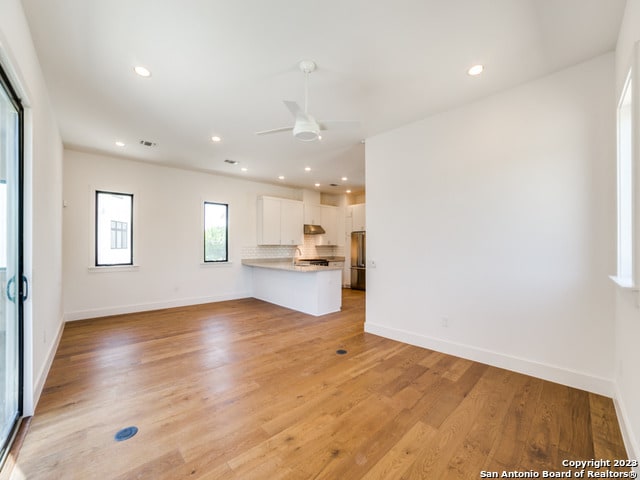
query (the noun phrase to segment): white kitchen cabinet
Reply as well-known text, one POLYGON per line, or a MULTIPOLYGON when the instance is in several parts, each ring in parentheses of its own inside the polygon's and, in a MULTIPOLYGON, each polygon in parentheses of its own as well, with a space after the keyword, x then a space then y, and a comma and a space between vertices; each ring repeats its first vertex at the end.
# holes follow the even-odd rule
POLYGON ((356 204, 351 206, 352 212, 352 231, 366 231, 366 204, 356 204))
POLYGON ((279 198, 262 196, 258 198, 257 209, 257 243, 260 245, 301 245, 303 242, 303 202, 279 198))
POLYGON ((301 271, 254 267, 252 273, 253 297, 262 300, 315 316, 319 316, 340 311, 342 302, 342 295, 340 270, 334 269, 301 271))
POLYGON ((317 243, 317 245, 322 245, 333 246, 338 245, 338 208, 332 206, 320 205, 321 214, 320 219, 321 220, 320 225, 325 229, 325 234, 319 236, 317 243))
POLYGON ((281 206, 280 199, 268 197, 259 197, 257 205, 257 243, 260 245, 280 245, 281 215, 281 206))
POLYGON ((303 234, 303 203, 298 201, 282 200, 281 203, 281 223, 280 227, 281 235, 281 245, 301 245, 304 243, 303 234))
POLYGON ((304 224, 313 225, 321 225, 321 205, 315 205, 304 203, 304 224))

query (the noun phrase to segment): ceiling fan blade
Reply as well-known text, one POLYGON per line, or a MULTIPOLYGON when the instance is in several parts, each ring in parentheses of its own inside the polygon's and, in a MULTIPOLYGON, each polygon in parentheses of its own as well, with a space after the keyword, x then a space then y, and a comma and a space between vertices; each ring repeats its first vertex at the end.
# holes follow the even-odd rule
POLYGON ((336 129, 342 129, 357 128, 361 126, 360 122, 356 121, 321 121, 323 122, 318 122, 321 130, 336 129))
POLYGON ((286 131, 292 131, 294 127, 292 126, 290 127, 283 127, 257 132, 256 131, 256 135, 262 135, 276 133, 286 131))
POLYGON ((289 111, 293 114, 296 119, 305 119, 308 117, 305 113, 297 103, 298 102, 284 100, 283 102, 289 111))

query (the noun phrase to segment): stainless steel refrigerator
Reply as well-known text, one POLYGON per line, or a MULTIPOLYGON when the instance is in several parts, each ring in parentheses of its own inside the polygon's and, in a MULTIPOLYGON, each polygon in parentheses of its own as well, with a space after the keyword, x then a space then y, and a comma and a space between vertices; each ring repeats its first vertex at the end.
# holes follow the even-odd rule
POLYGON ((366 282, 366 232, 361 231, 351 233, 351 289, 365 290, 366 282))

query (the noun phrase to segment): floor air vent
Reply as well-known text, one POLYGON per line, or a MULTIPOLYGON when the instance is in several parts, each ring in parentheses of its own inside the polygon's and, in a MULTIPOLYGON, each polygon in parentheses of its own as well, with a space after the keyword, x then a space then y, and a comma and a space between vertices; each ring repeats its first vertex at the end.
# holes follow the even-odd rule
POLYGON ((134 426, 129 426, 118 431, 115 436, 115 440, 119 442, 122 441, 127 440, 134 436, 138 432, 138 428, 134 426))

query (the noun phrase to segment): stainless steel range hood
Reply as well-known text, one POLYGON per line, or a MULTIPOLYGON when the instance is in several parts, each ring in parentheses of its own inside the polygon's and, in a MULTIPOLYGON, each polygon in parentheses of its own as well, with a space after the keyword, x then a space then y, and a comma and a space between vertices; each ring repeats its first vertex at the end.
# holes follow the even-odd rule
POLYGON ((315 235, 324 234, 326 233, 322 226, 318 225, 316 225, 304 224, 304 234, 315 235))

